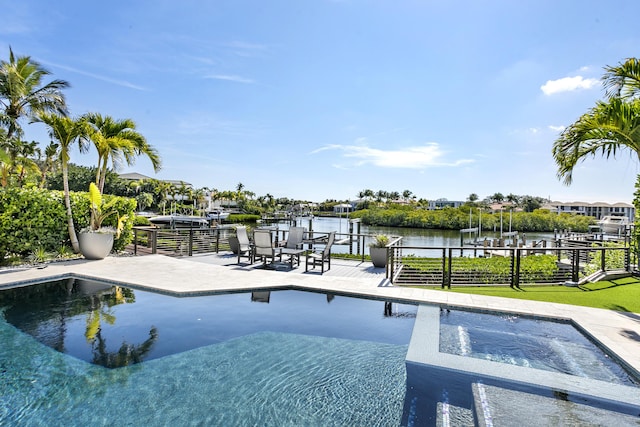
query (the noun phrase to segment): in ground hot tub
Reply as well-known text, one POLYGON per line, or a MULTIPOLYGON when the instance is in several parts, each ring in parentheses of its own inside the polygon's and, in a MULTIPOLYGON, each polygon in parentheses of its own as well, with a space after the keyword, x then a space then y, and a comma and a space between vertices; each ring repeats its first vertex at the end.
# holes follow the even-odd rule
POLYGON ((640 420, 640 391, 638 379, 633 372, 628 371, 569 322, 565 321, 444 309, 437 306, 421 305, 418 310, 406 361, 407 385, 403 425, 513 425, 527 421, 527 425, 550 425, 551 419, 556 420, 556 425, 595 424, 605 419, 618 425, 636 425, 640 420))

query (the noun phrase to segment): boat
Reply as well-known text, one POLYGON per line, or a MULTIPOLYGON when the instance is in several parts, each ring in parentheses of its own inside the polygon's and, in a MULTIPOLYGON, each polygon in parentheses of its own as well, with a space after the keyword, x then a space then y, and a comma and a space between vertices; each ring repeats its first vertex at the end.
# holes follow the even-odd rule
POLYGON ((161 215, 159 216, 152 217, 148 219, 152 224, 161 228, 169 228, 173 229, 178 228, 209 228, 209 220, 205 217, 182 215, 161 215))
POLYGON ((627 216, 617 215, 607 215, 602 218, 598 223, 601 231, 606 234, 623 234, 626 230, 631 224, 631 222, 627 216))
POLYGON ((211 220, 222 221, 228 219, 230 213, 225 211, 222 209, 215 209, 208 212, 207 213, 207 218, 211 220))

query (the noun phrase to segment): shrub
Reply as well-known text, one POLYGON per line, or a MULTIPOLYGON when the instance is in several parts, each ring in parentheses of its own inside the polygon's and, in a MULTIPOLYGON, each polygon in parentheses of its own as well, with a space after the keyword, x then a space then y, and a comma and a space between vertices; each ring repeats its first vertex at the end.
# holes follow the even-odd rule
MULTIPOLYGON (((52 190, 45 190, 33 188, 9 188, 0 190, 0 263, 13 254, 24 258, 37 251, 43 251, 57 253, 62 246, 70 246, 63 192, 52 190)), ((86 192, 70 193, 74 224, 77 231, 89 225, 89 198, 86 192)), ((120 215, 128 215, 131 219, 135 210, 135 200, 122 197, 104 195, 105 201, 116 200, 111 207, 118 211, 120 215)), ((132 240, 132 228, 133 220, 125 221, 124 228, 120 236, 114 243, 114 249, 121 250, 132 240)), ((105 225, 117 226, 115 215, 105 221, 105 225)))
POLYGON ((47 251, 53 251, 61 245, 69 241, 65 218, 65 211, 62 192, 36 189, 26 189, 11 188, 0 190, 0 263, 11 254, 16 254, 24 258, 39 248, 43 248, 47 251))
POLYGON ((386 235, 380 234, 374 236, 373 240, 370 244, 369 242, 369 247, 376 248, 382 248, 386 247, 389 243, 390 241, 390 237, 386 235))

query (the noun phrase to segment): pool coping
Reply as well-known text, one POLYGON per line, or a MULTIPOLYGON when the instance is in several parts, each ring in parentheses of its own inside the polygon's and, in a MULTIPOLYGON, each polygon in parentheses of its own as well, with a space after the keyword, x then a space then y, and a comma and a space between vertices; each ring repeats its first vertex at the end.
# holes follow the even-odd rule
POLYGON ((491 312, 503 312, 570 321, 619 360, 628 369, 640 377, 640 314, 560 304, 411 288, 397 287, 378 279, 326 276, 314 274, 288 274, 277 271, 228 267, 192 261, 188 258, 178 259, 160 255, 148 255, 143 257, 108 257, 100 261, 80 260, 51 263, 42 268, 3 270, 0 276, 0 289, 71 276, 106 281, 116 284, 124 284, 180 296, 191 296, 217 292, 236 292, 254 289, 270 289, 287 288, 316 291, 406 302, 417 302, 453 308, 463 308, 491 312))

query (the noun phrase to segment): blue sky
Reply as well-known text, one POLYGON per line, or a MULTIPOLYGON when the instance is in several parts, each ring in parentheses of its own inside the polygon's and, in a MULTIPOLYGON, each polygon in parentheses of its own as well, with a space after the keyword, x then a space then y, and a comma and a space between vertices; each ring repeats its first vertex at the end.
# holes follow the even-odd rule
MULTIPOLYGON (((412 191, 418 198, 464 200, 473 192, 483 198, 494 193, 542 196, 562 201, 631 202, 639 163, 627 151, 614 160, 586 160, 575 171, 573 184, 567 188, 557 178, 550 150, 562 127, 573 122, 605 95, 599 82, 604 67, 638 55, 640 3, 636 0, 617 0, 615 7, 593 0, 377 1, 352 0, 210 1, 128 1, 94 2, 61 0, 54 7, 37 0, 0 0, 3 17, 0 29, 0 57, 7 59, 10 45, 16 55, 28 55, 73 86, 65 92, 72 116, 94 111, 117 118, 131 118, 163 158, 163 169, 156 175, 145 157, 119 172, 137 172, 158 178, 184 180, 196 186, 230 190, 240 182, 253 193, 315 201, 354 199, 361 190, 412 191)), ((36 124, 26 126, 26 138, 49 142, 43 126, 36 124)), ((94 165, 95 153, 72 155, 74 163, 94 165)))

